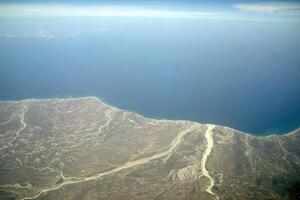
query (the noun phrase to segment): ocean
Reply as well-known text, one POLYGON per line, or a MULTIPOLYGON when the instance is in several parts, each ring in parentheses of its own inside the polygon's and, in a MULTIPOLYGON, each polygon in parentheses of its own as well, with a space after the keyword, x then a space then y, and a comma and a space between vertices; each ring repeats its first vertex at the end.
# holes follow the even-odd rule
POLYGON ((203 123, 208 123, 228 126, 255 135, 280 134, 289 132, 300 126, 300 25, 292 23, 239 21, 231 20, 221 20, 138 18, 102 18, 74 18, 8 19, 1 19, 0 28, 0 100, 16 100, 28 98, 75 97, 96 96, 108 103, 120 108, 136 112, 147 117, 190 120, 203 123))

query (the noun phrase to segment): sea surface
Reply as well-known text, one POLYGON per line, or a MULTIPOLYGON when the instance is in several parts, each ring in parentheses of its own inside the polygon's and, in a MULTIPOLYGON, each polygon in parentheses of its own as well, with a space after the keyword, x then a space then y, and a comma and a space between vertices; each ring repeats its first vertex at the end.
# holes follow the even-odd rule
POLYGON ((103 18, 74 18, 70 19, 58 18, 29 19, 31 18, 1 19, 0 26, 0 100, 16 100, 29 98, 73 97, 96 96, 108 103, 120 108, 136 112, 148 117, 174 119, 182 119, 228 126, 246 132, 257 135, 278 134, 289 132, 300 126, 300 24, 289 23, 259 22, 229 20, 169 19, 103 18))

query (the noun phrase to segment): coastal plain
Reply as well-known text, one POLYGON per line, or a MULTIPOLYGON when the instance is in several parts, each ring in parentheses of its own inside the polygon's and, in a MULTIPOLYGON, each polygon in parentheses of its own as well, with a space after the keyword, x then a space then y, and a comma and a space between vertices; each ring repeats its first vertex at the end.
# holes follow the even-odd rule
POLYGON ((14 199, 18 200, 33 199, 82 199, 86 200, 101 199, 119 200, 124 199, 148 200, 153 199, 196 200, 201 199, 210 200, 219 199, 223 200, 286 199, 300 199, 300 129, 286 135, 273 135, 262 137, 253 136, 227 127, 210 124, 204 124, 182 120, 161 120, 146 118, 138 114, 113 107, 104 103, 96 97, 69 99, 32 99, 16 101, 0 101, 0 199, 14 199))

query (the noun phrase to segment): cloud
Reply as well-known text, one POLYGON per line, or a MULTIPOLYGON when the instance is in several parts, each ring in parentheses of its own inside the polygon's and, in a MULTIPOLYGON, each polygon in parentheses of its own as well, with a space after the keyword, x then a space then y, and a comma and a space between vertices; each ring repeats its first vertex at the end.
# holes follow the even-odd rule
POLYGON ((205 18, 226 17, 229 13, 222 12, 218 12, 208 11, 210 12, 202 11, 195 11, 191 12, 185 11, 177 11, 173 10, 163 9, 159 7, 149 6, 102 6, 98 5, 92 6, 65 5, 49 5, 43 4, 44 5, 35 4, 31 5, 29 4, 4 4, 0 6, 0 14, 5 15, 31 15, 54 16, 101 16, 134 17, 157 17, 180 18, 205 18))
POLYGON ((275 13, 292 14, 299 13, 300 15, 300 3, 291 3, 285 2, 287 3, 262 3, 244 4, 235 4, 234 7, 235 8, 241 11, 251 12, 266 13, 275 13))
POLYGON ((107 6, 101 5, 91 5, 53 4, 0 4, 0 17, 7 16, 38 16, 38 17, 42 16, 81 17, 136 17, 159 18, 182 18, 201 19, 224 20, 262 21, 290 21, 299 23, 300 7, 300 3, 259 3, 255 4, 237 4, 233 5, 233 9, 207 9, 199 7, 198 10, 187 10, 176 8, 172 8, 156 6, 130 6, 120 5, 122 6, 114 5, 107 6), (268 13, 263 16, 259 13, 268 13), (276 17, 275 17, 269 13, 276 14, 276 17), (294 19, 290 17, 294 15, 294 19))
POLYGON ((0 33, 0 38, 29 38, 46 39, 59 39, 69 37, 75 37, 79 35, 79 32, 65 32, 51 31, 39 30, 37 31, 26 31, 18 33, 12 33, 6 32, 8 33, 0 33))

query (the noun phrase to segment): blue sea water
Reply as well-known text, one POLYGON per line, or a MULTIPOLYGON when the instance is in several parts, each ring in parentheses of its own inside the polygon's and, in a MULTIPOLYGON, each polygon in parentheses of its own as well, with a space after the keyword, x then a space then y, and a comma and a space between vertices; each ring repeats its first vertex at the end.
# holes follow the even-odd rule
POLYGON ((293 23, 263 22, 228 20, 172 19, 148 18, 78 18, 66 19, 62 18, 20 19, 1 19, 0 26, 0 100, 35 98, 97 96, 109 103, 123 109, 134 111, 148 117, 175 119, 182 119, 228 126, 243 131, 258 135, 273 133, 285 133, 299 127, 300 123, 300 25, 293 23))

